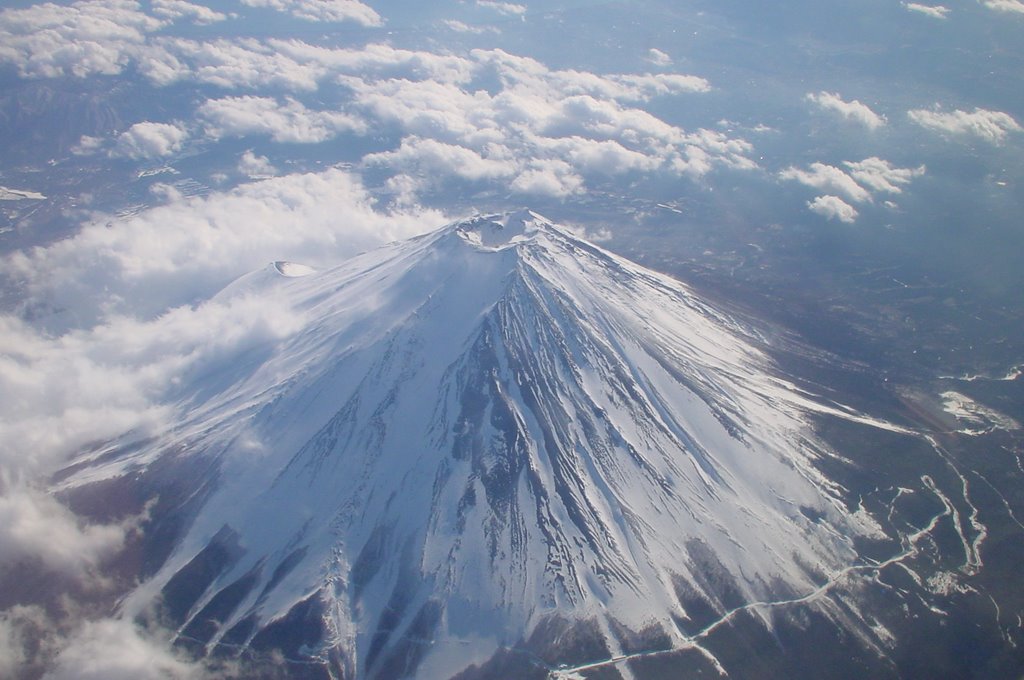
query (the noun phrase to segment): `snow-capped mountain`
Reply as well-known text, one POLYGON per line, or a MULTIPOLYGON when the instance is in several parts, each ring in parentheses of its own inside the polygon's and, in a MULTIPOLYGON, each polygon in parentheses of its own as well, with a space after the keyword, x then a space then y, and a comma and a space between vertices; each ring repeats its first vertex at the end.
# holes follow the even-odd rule
POLYGON ((228 364, 211 367, 177 387, 179 420, 173 430, 143 442, 117 442, 79 462, 61 483, 64 491, 118 478, 161 500, 153 530, 170 552, 150 548, 148 577, 122 605, 125 615, 167 623, 194 653, 258 658, 275 650, 290 662, 344 678, 450 677, 503 651, 548 635, 546 662, 619 654, 640 639, 666 647, 699 645, 694 634, 744 603, 801 597, 856 557, 851 538, 873 529, 869 517, 848 513, 816 462, 829 453, 810 427, 810 413, 829 410, 789 382, 763 351, 756 331, 676 281, 604 251, 531 212, 474 218, 377 250, 323 272, 281 262, 234 282, 217 298, 266 297, 288 308, 287 330, 228 364))

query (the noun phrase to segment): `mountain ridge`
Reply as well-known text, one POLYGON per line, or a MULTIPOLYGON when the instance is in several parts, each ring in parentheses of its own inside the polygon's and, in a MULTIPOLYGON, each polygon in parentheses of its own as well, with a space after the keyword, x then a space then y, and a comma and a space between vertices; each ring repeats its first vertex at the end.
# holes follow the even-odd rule
POLYGON ((182 391, 182 422, 174 431, 124 456, 113 455, 64 485, 158 469, 160 460, 184 456, 216 461, 217 476, 161 569, 126 600, 123 611, 139 618, 158 614, 196 654, 275 648, 325 664, 344 677, 390 677, 396 665, 426 677, 450 675, 524 641, 556 619, 596 628, 591 634, 609 655, 620 651, 624 629, 682 643, 711 616, 748 602, 806 592, 856 556, 849 538, 872 529, 869 519, 847 513, 814 461, 830 452, 815 438, 804 411, 809 398, 791 388, 738 322, 704 302, 684 285, 588 244, 532 212, 475 217, 356 258, 333 269, 270 281, 263 277, 231 287, 230 295, 281 295, 301 320, 294 333, 182 391))

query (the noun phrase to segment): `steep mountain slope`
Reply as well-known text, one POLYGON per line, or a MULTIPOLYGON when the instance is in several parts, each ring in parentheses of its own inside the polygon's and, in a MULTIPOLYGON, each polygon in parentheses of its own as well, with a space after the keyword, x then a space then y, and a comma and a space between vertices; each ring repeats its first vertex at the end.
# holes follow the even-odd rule
POLYGON ((67 490, 114 478, 131 479, 155 495, 181 497, 161 525, 173 550, 153 558, 152 574, 123 605, 126 614, 166 622, 195 653, 259 656, 275 649, 307 674, 350 678, 447 677, 531 638, 559 636, 548 659, 573 660, 619 653, 634 644, 695 645, 692 635, 725 613, 748 602, 800 597, 856 558, 852 537, 874 530, 869 517, 848 513, 814 462, 829 454, 810 429, 808 413, 828 410, 787 381, 758 346, 756 332, 700 299, 684 285, 592 246, 531 212, 475 218, 361 256, 332 270, 314 272, 280 263, 233 283, 219 298, 257 296, 287 303, 286 339, 252 348, 241 361, 216 366, 179 387, 180 424, 171 432, 131 447, 120 441, 80 462, 62 485, 67 490))

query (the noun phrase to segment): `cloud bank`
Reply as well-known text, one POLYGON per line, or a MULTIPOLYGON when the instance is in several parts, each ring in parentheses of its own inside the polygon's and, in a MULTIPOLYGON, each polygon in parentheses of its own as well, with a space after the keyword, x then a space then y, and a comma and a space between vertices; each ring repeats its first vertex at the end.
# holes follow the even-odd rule
POLYGON ((69 76, 82 78, 92 75, 118 75, 145 44, 148 35, 169 23, 146 14, 137 2, 130 0, 82 0, 65 6, 48 3, 20 9, 6 9, 0 13, 0 61, 14 64, 22 78, 51 78, 69 76))
MULTIPOLYGON (((158 6, 161 18, 146 15, 139 4, 126 0, 87 0, 54 12, 68 24, 64 41, 75 45, 83 39, 82 16, 100 7, 112 17, 97 30, 111 54, 102 67, 89 61, 81 50, 73 50, 49 71, 40 64, 51 52, 34 43, 33 30, 51 20, 39 6, 0 15, 14 48, 0 51, 0 60, 15 64, 24 73, 63 75, 116 74, 131 67, 157 87, 190 82, 230 91, 198 102, 195 126, 188 132, 180 124, 140 122, 121 135, 112 154, 139 160, 167 157, 181 150, 191 132, 212 139, 264 136, 276 143, 317 144, 342 135, 366 135, 370 129, 386 134, 390 146, 365 156, 363 166, 413 179, 419 189, 441 189, 446 181, 503 184, 515 193, 565 198, 614 177, 660 173, 698 179, 717 169, 753 169, 750 142, 710 129, 684 130, 649 113, 644 104, 657 98, 694 96, 711 91, 711 84, 701 76, 681 73, 597 73, 568 69, 551 69, 539 61, 495 49, 480 49, 461 55, 402 49, 377 42, 353 48, 316 45, 298 39, 216 38, 200 41, 163 33, 174 17, 213 17, 172 0, 158 6), (347 97, 333 110, 318 108, 310 95, 325 85, 342 88, 347 97), (287 93, 268 97, 266 89, 287 93), (481 80, 495 85, 481 88, 481 80)), ((373 26, 380 20, 359 2, 318 2, 319 11, 342 7, 354 21, 373 26)), ((249 0, 260 5, 295 14, 306 6, 303 0, 249 0)), ((480 2, 479 7, 513 16, 526 12, 522 5, 480 2)), ((104 144, 86 136, 75 149, 85 155, 104 144)), ((671 62, 665 52, 653 51, 647 55, 663 68, 671 62)))
POLYGON ((565 70, 551 70, 539 62, 497 50, 473 50, 464 68, 448 67, 444 76, 429 78, 376 78, 344 76, 339 80, 352 91, 350 109, 365 120, 379 122, 402 137, 397 149, 368 155, 363 162, 378 168, 403 168, 402 175, 414 170, 434 185, 448 178, 464 181, 503 181, 515 191, 565 197, 582 190, 586 183, 625 174, 664 171, 674 175, 702 176, 717 167, 748 169, 756 166, 747 156, 753 147, 748 143, 711 130, 685 131, 669 124, 633 104, 661 96, 680 96, 705 92, 711 87, 702 77, 678 74, 596 74, 565 70), (493 91, 466 87, 467 71, 495 76, 501 87, 493 91))
POLYGON ((444 223, 446 217, 435 211, 380 213, 357 177, 336 168, 324 172, 288 175, 242 185, 229 191, 190 198, 150 209, 122 220, 102 216, 82 228, 76 236, 47 246, 13 254, 4 262, 7 273, 23 281, 28 298, 39 309, 50 309, 52 328, 88 327, 109 317, 125 314, 149 319, 170 308, 208 297, 236 277, 280 258, 325 267, 381 243, 422 232, 444 223))

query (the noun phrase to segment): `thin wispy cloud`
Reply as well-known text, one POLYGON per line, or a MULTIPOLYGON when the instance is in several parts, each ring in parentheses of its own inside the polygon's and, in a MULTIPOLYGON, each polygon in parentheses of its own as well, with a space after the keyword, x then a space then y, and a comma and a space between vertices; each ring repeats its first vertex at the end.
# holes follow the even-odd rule
POLYGON ((648 52, 647 57, 647 61, 656 66, 663 67, 670 66, 673 62, 671 56, 665 52, 656 48, 651 48, 648 52))
POLYGON ((475 6, 492 10, 506 16, 520 16, 525 14, 527 10, 526 6, 522 4, 507 2, 503 2, 492 0, 476 0, 475 6))
POLYGON ((912 3, 902 3, 907 10, 925 15, 937 19, 946 19, 951 10, 945 6, 939 5, 928 5, 910 2, 912 3))
POLYGON ((442 22, 445 27, 454 32, 459 33, 478 35, 489 33, 500 33, 499 29, 489 26, 471 25, 458 20, 446 20, 442 22))
POLYGON ((983 4, 988 8, 998 11, 1017 13, 1024 13, 1024 3, 1020 0, 984 0, 983 4))
POLYGON ((268 8, 281 12, 290 14, 300 19, 316 22, 352 22, 369 27, 381 26, 383 21, 380 15, 369 6, 357 0, 239 0, 242 4, 252 7, 268 8))
POLYGON ((151 0, 151 6, 154 14, 159 17, 173 20, 188 19, 193 23, 201 25, 208 25, 228 19, 228 15, 214 10, 206 6, 189 2, 185 0, 151 0))

